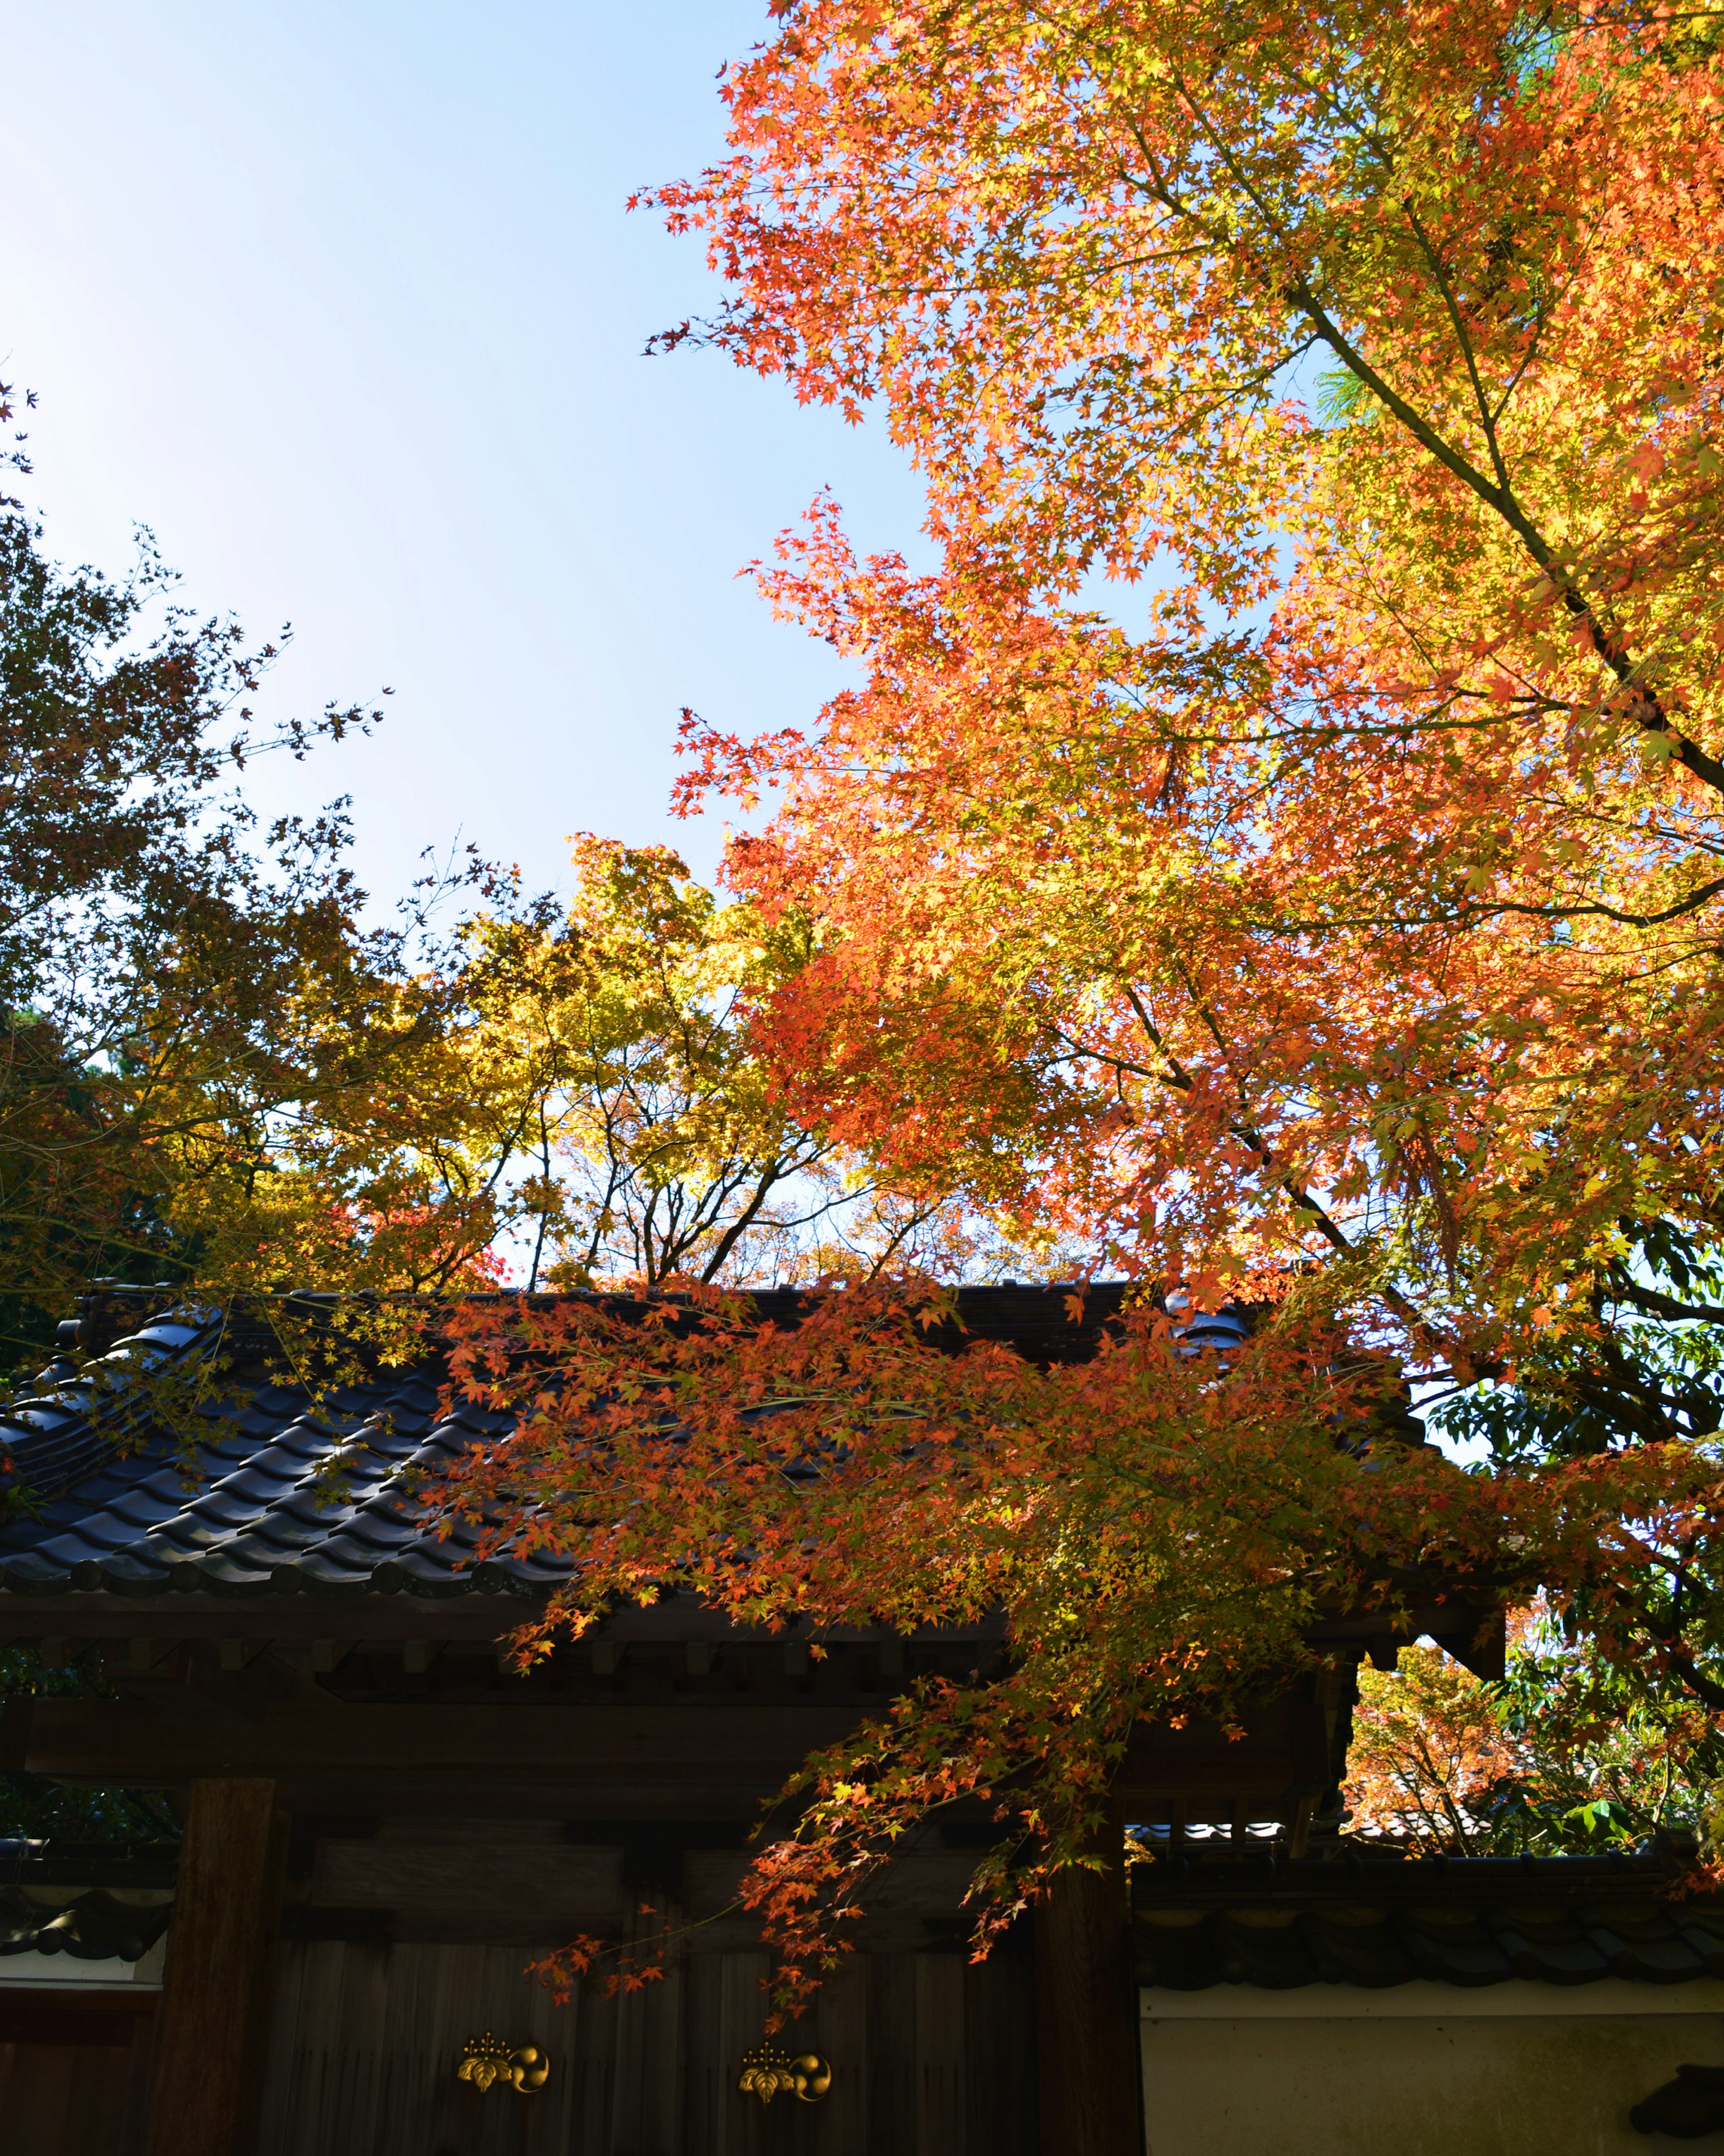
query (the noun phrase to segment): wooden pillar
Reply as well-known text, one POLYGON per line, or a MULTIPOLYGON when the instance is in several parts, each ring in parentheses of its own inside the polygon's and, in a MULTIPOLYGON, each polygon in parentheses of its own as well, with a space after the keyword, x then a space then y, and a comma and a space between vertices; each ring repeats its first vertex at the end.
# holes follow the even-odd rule
POLYGON ((255 2144, 285 1851, 285 1819, 276 1809, 277 1785, 272 1779, 198 1779, 192 1782, 156 2030, 147 2156, 249 2156, 255 2144))
POLYGON ((1109 1839, 1109 1863, 1101 1871, 1070 1871, 1058 1877, 1047 1900, 1035 1909, 1035 1941, 1040 2156, 1140 2156, 1142 2140, 1139 2046, 1135 1991, 1131 1980, 1123 1866, 1123 1825, 1109 1839))

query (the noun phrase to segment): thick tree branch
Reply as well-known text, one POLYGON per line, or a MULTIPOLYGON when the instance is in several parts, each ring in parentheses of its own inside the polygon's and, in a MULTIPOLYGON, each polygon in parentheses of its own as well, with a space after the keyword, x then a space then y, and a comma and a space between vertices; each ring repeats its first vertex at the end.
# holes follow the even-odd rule
POLYGON ((1611 1289, 1622 1300, 1631 1303, 1648 1314, 1679 1321, 1695 1319, 1724 1324, 1724 1306, 1709 1304, 1693 1304, 1668 1296, 1630 1280, 1619 1271, 1611 1272, 1611 1289))

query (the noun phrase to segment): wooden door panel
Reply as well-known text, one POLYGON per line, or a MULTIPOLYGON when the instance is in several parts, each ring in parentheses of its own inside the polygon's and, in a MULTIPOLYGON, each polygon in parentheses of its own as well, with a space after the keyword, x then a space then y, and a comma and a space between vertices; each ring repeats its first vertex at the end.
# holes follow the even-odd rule
POLYGON ((1028 1953, 1003 1951, 978 1967, 956 1952, 855 1955, 824 1986, 813 2010, 775 2040, 788 2051, 818 2051, 833 2066, 832 2092, 817 2106, 782 2095, 766 2107, 736 2087, 743 2055, 763 2041, 768 1959, 760 1952, 692 1953, 643 1990, 610 1999, 594 1984, 561 2009, 524 1975, 522 1948, 292 1941, 284 1944, 259 2156, 1035 2156, 1034 1967, 1028 1953), (464 2042, 485 2033, 541 2045, 552 2059, 551 2079, 536 2096, 496 2088, 482 2096, 454 2076, 464 2042))
POLYGON ((20 1989, 0 1994, 0 2118, 5 2156, 137 2156, 142 2144, 154 1995, 20 1989))

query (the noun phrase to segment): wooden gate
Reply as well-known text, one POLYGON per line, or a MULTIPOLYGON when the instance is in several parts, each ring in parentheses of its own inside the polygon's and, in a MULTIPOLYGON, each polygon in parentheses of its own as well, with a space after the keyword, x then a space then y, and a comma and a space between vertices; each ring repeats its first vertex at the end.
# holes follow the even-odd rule
POLYGON ((1005 1951, 976 1966, 961 1952, 859 1954, 824 1988, 816 2008, 787 2032, 785 2049, 820 2053, 832 2067, 831 2090, 818 2105, 780 2094, 767 2106, 737 2088, 745 2053, 762 2041, 767 1958, 756 1952, 691 1952, 643 1990, 609 1999, 593 1984, 562 2008, 524 1975, 521 1947, 302 1941, 284 1945, 265 2086, 259 2156, 1035 2156, 1034 1974, 1029 1953, 1005 1951), (542 2090, 524 2095, 500 2084, 483 2092, 455 2077, 464 2044, 487 2033, 548 2054, 552 2070, 542 2090))

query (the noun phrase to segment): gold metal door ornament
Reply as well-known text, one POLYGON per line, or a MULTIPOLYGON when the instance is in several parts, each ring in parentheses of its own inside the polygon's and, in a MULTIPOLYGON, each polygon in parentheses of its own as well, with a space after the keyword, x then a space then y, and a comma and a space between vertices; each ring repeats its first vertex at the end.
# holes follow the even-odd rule
POLYGON ((745 2055, 738 2087, 742 2093, 757 2095, 763 2104, 769 2104, 777 2093, 792 2094, 804 2102, 816 2102, 825 2097, 832 2082, 832 2068, 824 2058, 812 2053, 791 2057, 772 2046, 763 2046, 745 2055))
POLYGON ((456 2078, 471 2082, 482 2094, 495 2085, 506 2085, 520 2093, 533 2093, 543 2087, 548 2077, 551 2063, 547 2056, 535 2045, 528 2044, 513 2047, 488 2031, 482 2037, 468 2039, 456 2068, 456 2078))

